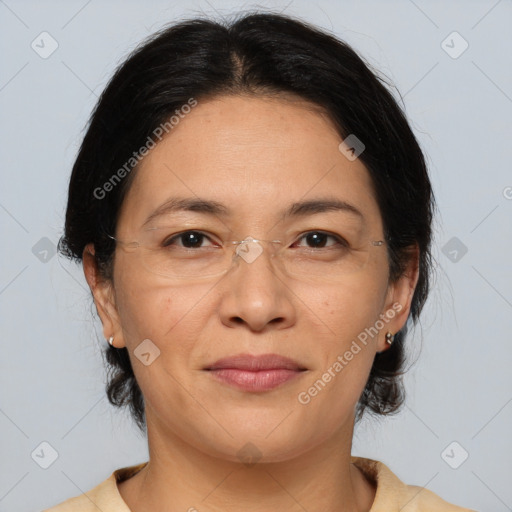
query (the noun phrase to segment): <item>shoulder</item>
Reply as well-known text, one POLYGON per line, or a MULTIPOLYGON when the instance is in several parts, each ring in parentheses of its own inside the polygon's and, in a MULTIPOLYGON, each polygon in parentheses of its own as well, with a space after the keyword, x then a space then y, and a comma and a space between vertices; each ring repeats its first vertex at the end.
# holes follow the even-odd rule
POLYGON ((370 512, 389 512, 393 511, 410 512, 476 512, 469 509, 450 504, 434 493, 426 488, 413 485, 407 485, 403 482, 382 462, 370 459, 358 457, 352 457, 351 462, 357 466, 376 487, 376 495, 370 512))
POLYGON ((137 465, 118 469, 112 473, 110 477, 89 491, 77 496, 71 498, 49 509, 44 510, 43 512, 97 512, 101 510, 105 512, 130 512, 129 508, 123 500, 118 490, 117 483, 131 477, 148 463, 143 463, 137 465))

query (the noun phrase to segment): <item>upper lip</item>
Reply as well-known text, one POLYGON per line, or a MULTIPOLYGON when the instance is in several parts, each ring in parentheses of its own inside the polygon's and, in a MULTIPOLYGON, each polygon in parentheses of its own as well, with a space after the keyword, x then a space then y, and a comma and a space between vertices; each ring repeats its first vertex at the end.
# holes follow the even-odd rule
POLYGON ((289 358, 276 354, 251 355, 249 354, 238 354, 238 355, 222 358, 205 368, 205 370, 232 369, 236 369, 250 371, 257 371, 283 369, 299 371, 307 369, 295 361, 289 358))

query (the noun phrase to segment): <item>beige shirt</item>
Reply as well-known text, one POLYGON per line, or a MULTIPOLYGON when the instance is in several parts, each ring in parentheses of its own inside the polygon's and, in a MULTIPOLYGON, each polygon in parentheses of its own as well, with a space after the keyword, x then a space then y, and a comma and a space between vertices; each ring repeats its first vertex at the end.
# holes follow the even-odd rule
MULTIPOLYGON (((381 462, 359 457, 351 457, 351 462, 361 469, 368 479, 376 485, 376 494, 370 512, 476 512, 471 510, 453 505, 443 500, 432 492, 421 487, 404 484, 388 467, 381 462)), ((118 469, 106 480, 87 493, 71 498, 64 502, 42 512, 99 512, 131 512, 118 491, 117 483, 130 478, 148 463, 143 463, 135 466, 118 469)))

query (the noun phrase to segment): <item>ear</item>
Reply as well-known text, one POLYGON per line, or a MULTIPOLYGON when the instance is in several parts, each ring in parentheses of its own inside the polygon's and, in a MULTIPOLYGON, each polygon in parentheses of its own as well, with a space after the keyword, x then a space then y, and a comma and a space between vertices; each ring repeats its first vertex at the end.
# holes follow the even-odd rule
POLYGON ((419 277, 419 267, 420 251, 417 244, 410 247, 408 251, 408 261, 403 273, 395 282, 389 283, 384 308, 381 313, 388 320, 379 336, 377 343, 377 350, 382 352, 391 346, 385 341, 385 335, 389 330, 394 336, 405 324, 409 315, 413 296, 419 277))
POLYGON ((103 325, 103 336, 108 340, 112 335, 114 338, 114 347, 121 348, 125 346, 121 325, 115 301, 115 296, 112 281, 102 276, 99 270, 95 255, 94 245, 92 243, 85 246, 82 257, 84 274, 93 296, 97 312, 103 325))

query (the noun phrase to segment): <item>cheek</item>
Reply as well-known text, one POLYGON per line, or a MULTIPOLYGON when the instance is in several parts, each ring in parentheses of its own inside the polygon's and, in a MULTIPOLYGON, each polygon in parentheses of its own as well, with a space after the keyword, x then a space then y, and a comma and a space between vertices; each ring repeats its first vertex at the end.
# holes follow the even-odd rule
POLYGON ((116 302, 124 337, 124 341, 131 352, 135 349, 136 345, 144 339, 149 339, 158 344, 161 332, 165 327, 170 328, 178 320, 174 320, 174 315, 179 315, 174 306, 175 300, 172 294, 146 286, 134 279, 126 280, 117 280, 123 284, 116 284, 116 302))
POLYGON ((314 424, 322 437, 328 437, 337 431, 352 423, 357 404, 366 384, 372 363, 371 349, 362 346, 359 353, 351 353, 350 360, 340 351, 323 370, 311 378, 297 399, 306 423, 314 424))
POLYGON ((193 366, 194 350, 204 328, 205 315, 200 313, 201 299, 206 293, 204 288, 163 286, 145 275, 144 279, 125 281, 117 294, 118 309, 125 342, 129 351, 134 373, 146 401, 154 405, 172 403, 179 407, 187 407, 179 385, 171 385, 176 378, 184 385, 189 376, 183 374, 183 369, 193 366), (138 355, 143 353, 142 347, 150 353, 150 362, 146 365, 138 355))
POLYGON ((381 274, 360 276, 345 280, 340 286, 322 290, 315 293, 310 289, 308 293, 314 313, 320 313, 326 324, 330 329, 331 335, 339 341, 339 348, 348 342, 349 346, 351 340, 375 324, 378 319, 384 304, 387 291, 386 283, 381 274))
POLYGON ((382 277, 382 273, 377 272, 347 279, 342 286, 314 294, 309 291, 310 307, 314 314, 321 314, 329 330, 329 335, 317 337, 317 350, 322 352, 322 363, 305 383, 301 404, 309 400, 305 406, 307 416, 322 417, 325 422, 326 430, 335 429, 345 421, 356 405, 367 381, 375 355, 375 343, 378 337, 383 335, 375 326, 381 312, 386 292, 386 282, 382 277))
POLYGON ((202 301, 207 292, 204 287, 194 286, 172 286, 167 282, 159 277, 140 270, 133 265, 119 266, 119 270, 115 276, 116 290, 116 302, 122 328, 127 346, 131 353, 142 340, 150 339, 163 353, 169 343, 173 345, 173 353, 184 351, 201 328, 201 317, 199 313, 202 301), (179 339, 179 343, 172 342, 179 339))

